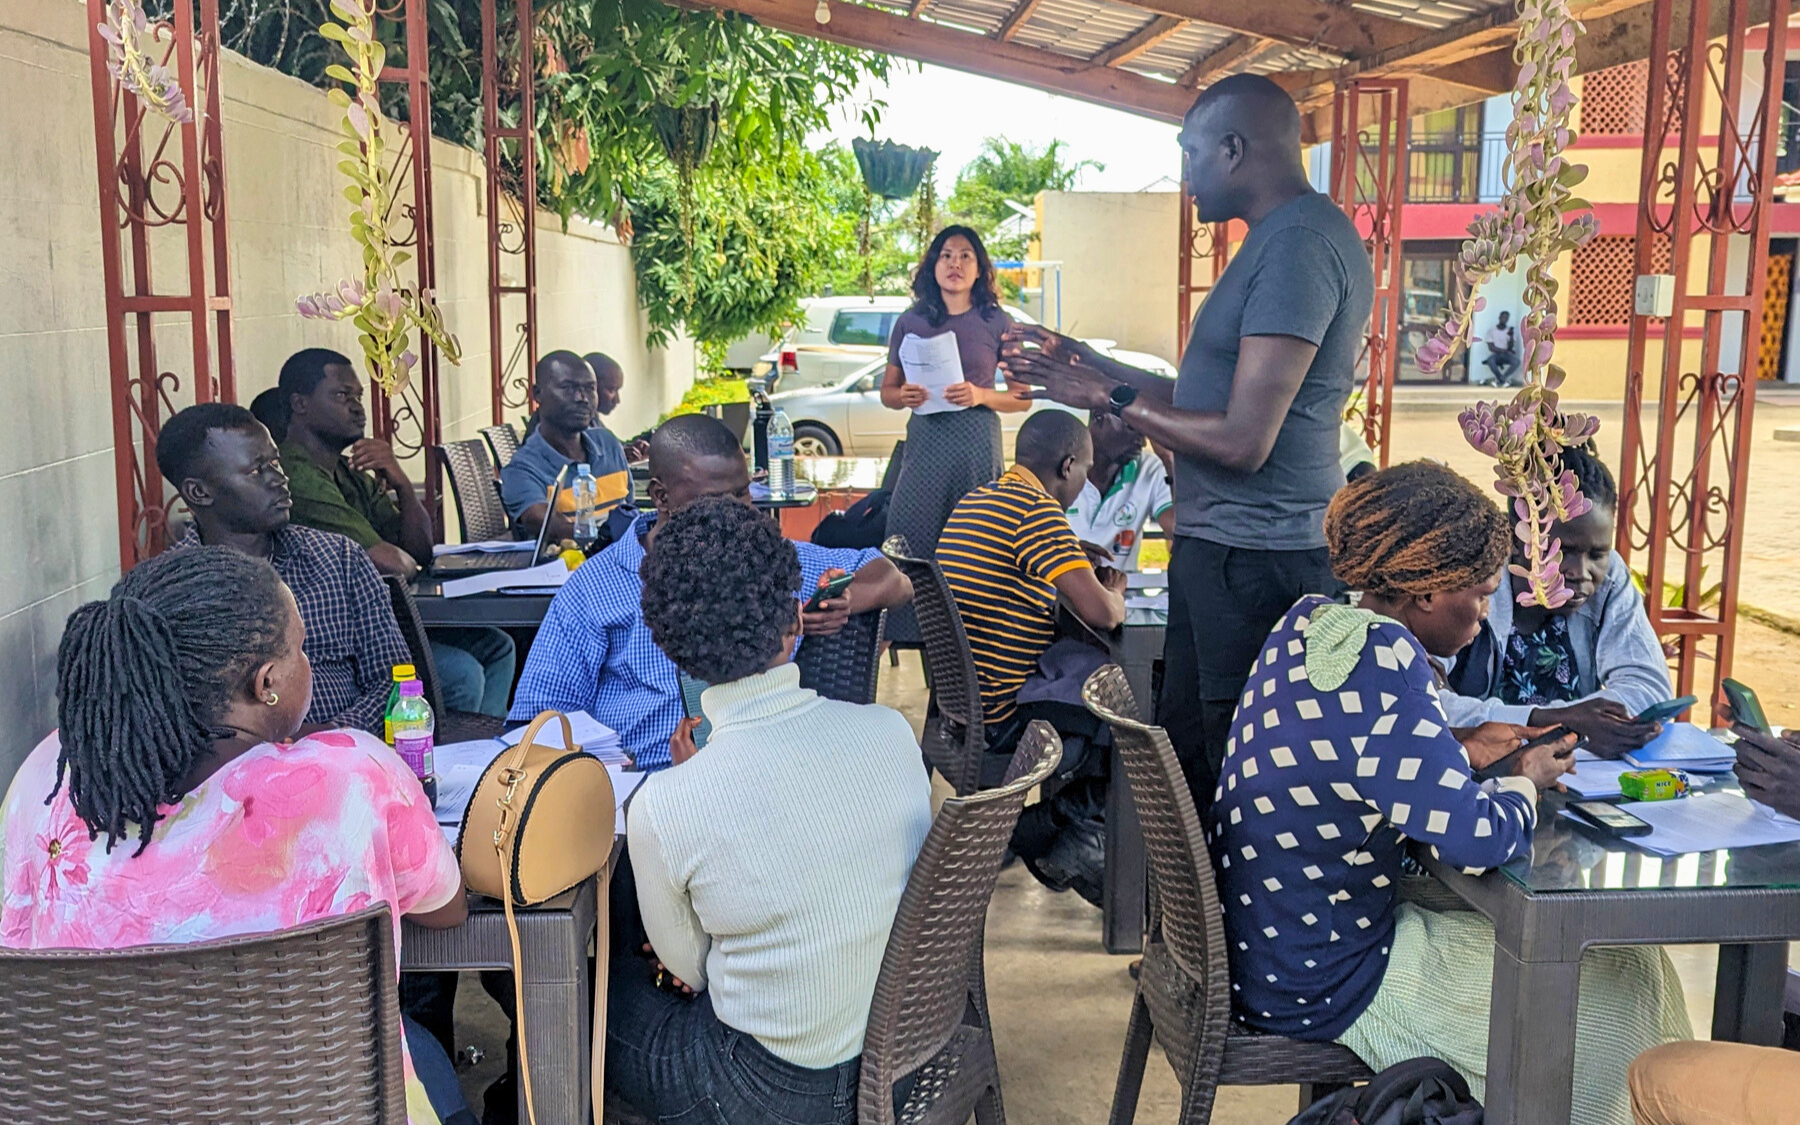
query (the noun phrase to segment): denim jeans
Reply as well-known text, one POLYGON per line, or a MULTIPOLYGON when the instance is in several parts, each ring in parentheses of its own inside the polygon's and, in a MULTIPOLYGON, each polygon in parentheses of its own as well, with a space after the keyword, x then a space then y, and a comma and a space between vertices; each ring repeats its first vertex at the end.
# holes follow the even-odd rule
POLYGON ((508 709, 516 661, 515 647, 511 637, 500 629, 487 627, 433 628, 428 633, 445 707, 449 710, 504 718, 508 709))
POLYGON ((451 1060, 435 1036, 409 1017, 402 1017, 403 1035, 415 1072, 426 1092, 428 1099, 443 1125, 474 1125, 475 1119, 462 1091, 451 1060))
POLYGON ((688 1000, 655 987, 653 966, 641 958, 624 952, 613 957, 607 1016, 607 1083, 617 1096, 661 1125, 853 1125, 856 1119, 860 1058, 823 1069, 805 1068, 782 1060, 750 1036, 730 1028, 717 1018, 706 993, 688 1000))

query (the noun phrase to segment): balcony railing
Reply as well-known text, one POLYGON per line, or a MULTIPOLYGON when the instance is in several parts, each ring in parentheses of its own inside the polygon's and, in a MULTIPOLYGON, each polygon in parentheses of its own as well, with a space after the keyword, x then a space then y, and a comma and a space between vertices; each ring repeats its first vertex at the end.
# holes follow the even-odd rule
POLYGON ((1475 137, 1414 134, 1409 140, 1407 201, 1421 203, 1473 203, 1495 201, 1502 195, 1505 154, 1504 133, 1488 133, 1475 137))

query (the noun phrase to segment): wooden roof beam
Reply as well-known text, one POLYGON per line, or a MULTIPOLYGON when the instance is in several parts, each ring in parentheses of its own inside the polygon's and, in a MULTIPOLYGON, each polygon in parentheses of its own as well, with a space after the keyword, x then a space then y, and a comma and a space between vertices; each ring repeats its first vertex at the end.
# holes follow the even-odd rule
POLYGON ((1178 85, 1197 90, 1208 78, 1236 65, 1246 64, 1265 52, 1278 49, 1285 49, 1286 45, 1254 36, 1240 35, 1195 60, 1178 80, 1178 85))
POLYGON ((874 50, 1011 82, 1172 123, 1180 123, 1193 98, 1192 92, 1171 83, 1043 50, 1002 41, 854 3, 833 3, 830 23, 821 25, 812 18, 817 0, 689 0, 696 7, 740 12, 771 28, 854 47, 874 50))
POLYGON ((1187 22, 1174 16, 1162 16, 1155 19, 1136 32, 1094 57, 1093 64, 1097 66, 1115 67, 1140 56, 1179 32, 1187 22))
POLYGON ((1360 57, 1395 48, 1419 36, 1420 29, 1394 19, 1363 13, 1349 7, 1312 0, 1121 0, 1134 7, 1160 14, 1221 27, 1240 34, 1253 35, 1294 46, 1313 47, 1348 57, 1360 57))
POLYGON ((996 38, 1002 41, 1009 41, 1035 12, 1043 0, 1019 0, 1005 18, 995 34, 996 38))

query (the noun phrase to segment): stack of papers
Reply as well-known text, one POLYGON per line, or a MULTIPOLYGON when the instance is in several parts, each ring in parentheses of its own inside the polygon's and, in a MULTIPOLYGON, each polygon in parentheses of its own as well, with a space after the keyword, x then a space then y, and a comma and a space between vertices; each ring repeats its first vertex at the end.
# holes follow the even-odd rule
POLYGON ((434 558, 450 555, 478 553, 501 553, 532 550, 536 547, 535 541, 524 541, 508 539, 497 539, 458 544, 438 544, 433 547, 434 558))
MULTIPOLYGON (((567 712, 573 740, 577 748, 598 757, 609 765, 627 765, 631 761, 623 749, 620 737, 616 731, 595 719, 585 711, 567 712)), ((556 742, 561 738, 560 723, 547 723, 540 734, 539 745, 556 742)), ((527 727, 521 726, 503 734, 498 741, 505 746, 514 746, 523 738, 527 727)))
POLYGON ((1623 796, 1619 778, 1625 773, 1639 768, 1624 760, 1604 760, 1584 749, 1575 752, 1576 773, 1564 775, 1560 780, 1570 792, 1584 799, 1603 799, 1623 796))
POLYGON ((1624 760, 1636 768, 1677 768, 1693 772, 1706 773, 1727 772, 1734 766, 1736 760, 1735 747, 1714 737, 1704 729, 1690 723, 1668 722, 1659 736, 1638 750, 1626 754, 1624 760))
MULTIPOLYGON (((1618 807, 1652 826, 1653 830, 1649 835, 1628 838, 1623 841, 1652 854, 1666 857, 1697 852, 1741 848, 1800 841, 1800 823, 1774 815, 1741 795, 1730 793, 1707 793, 1668 801, 1623 803, 1618 807)), ((1562 815, 1581 822, 1565 809, 1562 815)))
POLYGON ((457 598, 475 594, 495 592, 514 594, 553 594, 565 584, 572 572, 560 557, 534 567, 497 571, 445 581, 441 584, 442 597, 457 598))

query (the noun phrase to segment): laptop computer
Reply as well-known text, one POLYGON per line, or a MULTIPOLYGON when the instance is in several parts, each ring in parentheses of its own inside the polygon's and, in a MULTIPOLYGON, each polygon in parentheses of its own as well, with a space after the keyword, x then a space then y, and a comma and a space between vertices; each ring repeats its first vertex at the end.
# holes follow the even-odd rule
POLYGON ((549 542, 549 531, 551 520, 563 491, 567 469, 566 465, 555 480, 545 518, 541 524, 534 550, 529 551, 475 552, 445 555, 434 558, 430 572, 436 577, 463 577, 500 571, 525 569, 535 565, 543 558, 549 542))

